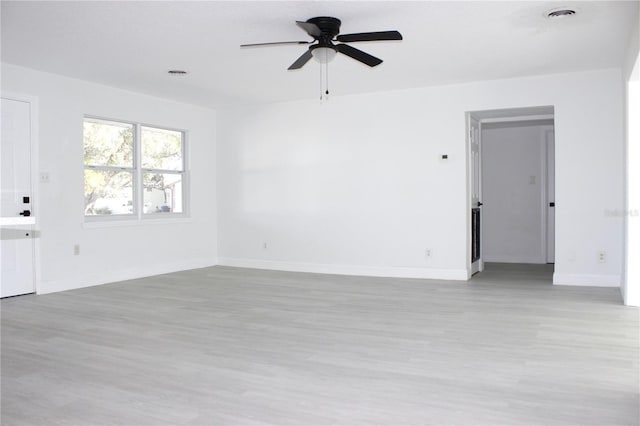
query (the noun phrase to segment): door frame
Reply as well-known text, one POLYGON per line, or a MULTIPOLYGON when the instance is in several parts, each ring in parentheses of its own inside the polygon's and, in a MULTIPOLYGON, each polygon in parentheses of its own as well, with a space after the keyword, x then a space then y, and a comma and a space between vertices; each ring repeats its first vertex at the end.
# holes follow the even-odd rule
POLYGON ((543 192, 544 202, 542 216, 543 220, 542 239, 542 243, 543 259, 546 264, 555 263, 555 153, 555 117, 552 129, 544 130, 543 152, 543 156, 542 160, 543 168, 541 175, 543 180, 543 192), (549 262, 550 248, 549 246, 550 240, 553 244, 554 248, 553 262, 549 262), (551 238, 550 226, 550 218, 553 213, 554 218, 553 223, 553 235, 551 238), (550 194, 550 184, 549 180, 551 175, 553 175, 553 180, 552 185, 554 195, 550 194), (551 202, 554 202, 554 207, 549 206, 551 202))
MULTIPOLYGON (((471 141, 471 130, 472 132, 471 119, 475 120, 478 124, 478 147, 479 151, 478 166, 480 169, 478 172, 478 177, 481 181, 481 151, 482 147, 481 140, 481 120, 474 116, 472 112, 466 112, 465 117, 465 134, 467 183, 466 222, 466 252, 467 256, 466 260, 467 276, 467 280, 476 273, 480 272, 484 269, 482 243, 482 209, 480 209, 480 251, 477 270, 474 270, 472 259, 472 209, 477 207, 473 205, 474 177, 471 141)), ((479 188, 479 200, 481 200, 482 194, 481 182, 478 182, 479 188)))
MULTIPOLYGON (((556 123, 554 105, 535 107, 514 107, 497 110, 474 110, 465 112, 465 134, 467 186, 466 219, 467 223, 466 248, 467 257, 466 262, 468 280, 474 274, 471 259, 472 255, 471 248, 472 241, 471 232, 472 208, 475 207, 472 202, 473 190, 473 173, 471 161, 471 152, 470 123, 472 117, 479 122, 479 140, 480 164, 482 160, 482 127, 483 123, 553 120, 554 144, 554 160, 556 151, 555 136, 556 123), (492 114, 488 117, 482 117, 483 113, 503 111, 504 116, 492 114), (519 114, 522 109, 528 109, 527 113, 519 114), (517 113, 512 115, 508 111, 517 113)), ((542 197, 542 228, 541 259, 545 264, 547 259, 547 238, 548 228, 547 217, 548 201, 547 176, 548 149, 547 136, 545 132, 542 150, 542 166, 541 175, 542 197)), ((480 268, 479 273, 484 269, 482 241, 483 227, 482 223, 484 219, 481 212, 480 219, 480 268)), ((482 190, 480 186, 480 197, 482 197, 482 190)), ((480 185, 482 179, 480 175, 480 185)))
POLYGON ((19 93, 4 91, 4 89, 0 95, 2 99, 24 102, 29 104, 30 120, 30 168, 31 186, 30 190, 32 199, 31 208, 32 213, 35 218, 35 224, 33 230, 34 235, 32 257, 33 255, 33 268, 34 290, 35 294, 39 294, 41 273, 40 256, 40 231, 39 227, 41 210, 40 207, 41 201, 39 191, 39 118, 38 114, 39 108, 39 102, 38 97, 19 93))

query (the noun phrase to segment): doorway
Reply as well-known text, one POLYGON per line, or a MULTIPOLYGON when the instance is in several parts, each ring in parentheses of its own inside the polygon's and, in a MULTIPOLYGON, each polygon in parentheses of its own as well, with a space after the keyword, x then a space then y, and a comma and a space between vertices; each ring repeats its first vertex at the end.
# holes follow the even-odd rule
POLYGON ((0 211, 1 215, 0 242, 1 271, 0 276, 0 297, 16 296, 35 292, 35 216, 33 210, 33 199, 32 172, 35 155, 34 150, 35 133, 34 116, 34 100, 25 99, 18 97, 10 97, 3 94, 1 102, 2 136, 0 154, 2 170, 0 178, 1 194, 0 211))
POLYGON ((555 252, 555 151, 554 111, 552 106, 467 112, 469 167, 469 276, 485 270, 485 263, 512 265, 548 265, 553 268, 555 252))

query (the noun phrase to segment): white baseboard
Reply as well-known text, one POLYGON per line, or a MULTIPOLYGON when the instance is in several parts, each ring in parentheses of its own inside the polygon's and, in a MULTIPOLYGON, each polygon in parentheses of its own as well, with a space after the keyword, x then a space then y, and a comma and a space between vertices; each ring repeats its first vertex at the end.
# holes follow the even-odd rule
POLYGON ((38 283, 37 294, 45 294, 88 287, 110 283, 135 279, 181 271, 214 266, 216 262, 215 258, 207 259, 190 260, 172 263, 164 263, 143 268, 133 268, 110 271, 106 271, 98 275, 90 275, 79 277, 72 277, 67 279, 50 281, 43 281, 38 283))
POLYGON ((622 293, 623 298, 625 306, 640 307, 640 295, 636 293, 637 294, 631 294, 623 292, 622 293))
POLYGON ((467 269, 443 269, 404 267, 392 267, 362 266, 327 264, 297 263, 291 262, 251 259, 244 259, 220 257, 217 265, 248 268, 297 272, 319 273, 328 274, 384 277, 434 279, 467 281, 468 277, 467 269))
POLYGON ((621 287, 621 277, 618 275, 599 275, 577 274, 564 274, 554 273, 553 278, 553 285, 585 286, 600 287, 621 287))

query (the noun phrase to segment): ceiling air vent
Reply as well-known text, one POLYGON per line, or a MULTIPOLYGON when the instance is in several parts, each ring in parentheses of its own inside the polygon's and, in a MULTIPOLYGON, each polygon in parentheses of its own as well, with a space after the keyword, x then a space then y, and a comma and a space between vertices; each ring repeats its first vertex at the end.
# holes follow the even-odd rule
POLYGON ((564 18, 572 16, 576 14, 576 10, 572 9, 560 8, 556 9, 553 9, 545 13, 545 16, 550 19, 555 19, 564 18))

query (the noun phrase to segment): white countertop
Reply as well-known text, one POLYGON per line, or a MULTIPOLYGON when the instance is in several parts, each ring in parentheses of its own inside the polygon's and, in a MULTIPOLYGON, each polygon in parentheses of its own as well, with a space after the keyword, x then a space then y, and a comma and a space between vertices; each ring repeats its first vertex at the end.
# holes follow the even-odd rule
POLYGON ((26 217, 0 217, 0 226, 26 225, 32 225, 36 223, 36 218, 33 216, 26 217))

